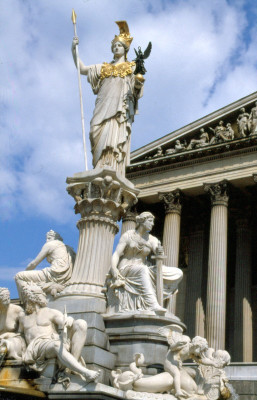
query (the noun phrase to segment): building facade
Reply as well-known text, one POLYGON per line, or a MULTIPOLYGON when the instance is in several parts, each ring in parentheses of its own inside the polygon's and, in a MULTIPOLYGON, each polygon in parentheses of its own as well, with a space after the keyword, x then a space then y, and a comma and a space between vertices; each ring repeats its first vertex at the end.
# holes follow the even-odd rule
MULTIPOLYGON (((211 347, 229 350, 233 361, 247 363, 257 361, 257 318, 257 201, 257 92, 248 96, 233 103, 147 145, 133 152, 131 156, 131 163, 127 170, 127 178, 133 182, 140 191, 136 212, 149 210, 155 215, 156 221, 154 234, 162 241, 167 258, 165 264, 182 268, 184 272, 184 278, 179 288, 179 293, 173 297, 172 307, 174 312, 187 325, 189 337, 197 335, 206 337, 211 347)), ((133 213, 129 213, 127 220, 133 220, 133 213)))

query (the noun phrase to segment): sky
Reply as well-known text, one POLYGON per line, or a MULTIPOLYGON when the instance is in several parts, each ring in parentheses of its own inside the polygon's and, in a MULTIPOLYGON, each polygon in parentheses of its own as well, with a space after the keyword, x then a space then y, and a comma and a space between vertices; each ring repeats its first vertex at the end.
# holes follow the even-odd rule
MULTIPOLYGON (((9 286, 12 297, 18 297, 13 278, 18 271, 24 270, 29 262, 37 255, 44 243, 46 232, 53 228, 63 236, 65 243, 77 249, 78 239, 77 218, 73 211, 74 201, 66 192, 66 177, 84 170, 83 148, 77 74, 71 54, 71 44, 74 33, 70 15, 73 7, 77 15, 77 31, 79 39, 79 55, 86 65, 112 61, 111 42, 118 29, 114 21, 127 20, 133 39, 128 57, 129 61, 135 58, 134 48, 146 48, 148 41, 152 42, 152 52, 145 64, 147 71, 143 97, 139 103, 139 112, 132 128, 131 148, 134 150, 257 90, 257 8, 255 0, 57 0, 0 0, 0 187, 0 286, 9 286)), ((89 126, 94 106, 95 98, 86 78, 82 76, 82 86, 89 168, 92 168, 90 146, 88 138, 89 126)), ((49 265, 44 260, 42 267, 49 265)))

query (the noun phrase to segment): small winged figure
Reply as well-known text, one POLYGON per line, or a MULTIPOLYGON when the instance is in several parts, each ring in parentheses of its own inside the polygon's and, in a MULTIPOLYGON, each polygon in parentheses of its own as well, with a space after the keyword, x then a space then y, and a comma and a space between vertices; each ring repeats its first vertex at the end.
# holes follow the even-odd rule
POLYGON ((144 60, 148 58, 151 52, 152 48, 152 44, 150 41, 146 49, 143 54, 140 46, 139 45, 138 50, 134 49, 134 50, 136 54, 136 59, 134 60, 136 63, 136 68, 134 72, 135 76, 136 74, 140 74, 144 75, 147 72, 144 66, 144 60))

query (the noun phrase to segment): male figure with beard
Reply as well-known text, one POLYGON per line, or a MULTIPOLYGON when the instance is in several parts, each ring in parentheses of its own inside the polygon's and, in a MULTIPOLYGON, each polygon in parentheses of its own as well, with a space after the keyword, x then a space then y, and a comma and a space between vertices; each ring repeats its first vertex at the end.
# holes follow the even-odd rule
POLYGON ((22 354, 26 348, 25 342, 23 338, 20 333, 18 333, 19 320, 19 316, 23 311, 21 307, 17 305, 10 303, 10 293, 8 289, 1 287, 0 290, 0 358, 3 359, 4 358, 20 360, 22 359, 22 354))
POLYGON ((81 352, 86 341, 87 325, 86 321, 80 319, 75 321, 72 317, 67 317, 60 311, 46 307, 47 303, 46 296, 42 289, 34 283, 23 288, 23 297, 25 301, 25 312, 20 317, 20 329, 24 334, 26 342, 28 346, 22 360, 33 369, 41 372, 46 366, 49 359, 57 358, 61 366, 81 375, 89 381, 93 381, 98 378, 99 372, 90 370, 85 367, 85 363, 81 356, 81 352))

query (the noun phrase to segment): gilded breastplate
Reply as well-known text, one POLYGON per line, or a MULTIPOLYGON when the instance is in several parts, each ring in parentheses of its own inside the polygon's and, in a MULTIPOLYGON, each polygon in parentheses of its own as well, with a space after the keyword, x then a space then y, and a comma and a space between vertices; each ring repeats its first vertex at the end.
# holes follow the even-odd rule
POLYGON ((132 67, 135 66, 135 62, 122 62, 124 63, 115 64, 117 65, 107 63, 103 63, 101 70, 100 79, 103 79, 111 76, 116 77, 118 76, 122 78, 133 73, 133 71, 132 67))

